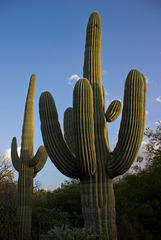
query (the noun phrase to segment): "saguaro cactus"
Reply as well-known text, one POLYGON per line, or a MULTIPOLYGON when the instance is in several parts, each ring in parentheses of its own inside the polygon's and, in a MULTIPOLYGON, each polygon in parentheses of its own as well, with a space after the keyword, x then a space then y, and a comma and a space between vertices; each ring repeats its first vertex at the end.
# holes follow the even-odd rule
POLYGON ((135 158, 140 146, 143 135, 145 123, 146 86, 145 77, 139 71, 134 69, 129 72, 125 84, 122 116, 117 144, 113 152, 110 150, 107 131, 107 121, 111 122, 115 120, 121 111, 122 105, 120 101, 116 100, 112 102, 105 114, 104 103, 104 92, 101 77, 101 45, 102 31, 100 15, 94 11, 90 16, 87 28, 83 75, 84 78, 79 80, 75 86, 73 96, 73 108, 68 108, 65 113, 64 120, 64 126, 65 138, 64 140, 58 120, 58 116, 53 96, 48 92, 42 93, 39 103, 39 108, 41 123, 41 128, 44 144, 51 160, 62 173, 69 177, 76 178, 80 178, 81 188, 81 199, 85 225, 86 229, 92 228, 93 233, 97 235, 104 235, 107 240, 117 240, 117 235, 115 217, 115 201, 113 189, 113 178, 124 173, 129 169, 135 158), (68 147, 72 145, 72 151, 68 147))
POLYGON ((17 151, 17 141, 15 137, 13 138, 11 146, 11 157, 14 168, 19 172, 18 187, 18 207, 19 229, 19 239, 23 240, 27 240, 31 239, 31 221, 32 205, 33 183, 33 179, 36 175, 43 167, 47 159, 47 154, 44 146, 40 146, 35 156, 33 156, 33 140, 34 128, 33 124, 34 108, 34 97, 35 89, 36 75, 32 74, 29 87, 26 103, 25 110, 23 127, 22 131, 21 154, 19 158, 17 151))

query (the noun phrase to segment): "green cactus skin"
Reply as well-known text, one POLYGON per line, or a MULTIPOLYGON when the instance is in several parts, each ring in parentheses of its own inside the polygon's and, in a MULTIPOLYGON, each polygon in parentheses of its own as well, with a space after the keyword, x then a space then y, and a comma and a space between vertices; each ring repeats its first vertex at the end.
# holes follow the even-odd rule
POLYGON ((32 74, 30 81, 28 93, 26 103, 25 110, 23 127, 22 131, 21 154, 19 158, 17 151, 17 141, 15 137, 13 138, 11 146, 11 157, 14 168, 19 172, 18 187, 18 207, 19 229, 19 240, 27 240, 31 239, 31 223, 32 205, 33 183, 33 179, 36 175, 43 167, 46 162, 48 156, 44 146, 40 146, 35 156, 33 156, 33 140, 34 128, 33 124, 34 110, 34 97, 35 89, 36 75, 32 74))
POLYGON ((70 149, 73 153, 75 153, 74 142, 74 133, 73 129, 74 131, 73 126, 73 110, 70 106, 69 109, 68 107, 64 113, 64 137, 70 149))
POLYGON ((107 110, 105 115, 106 117, 107 122, 112 122, 117 119, 117 118, 120 114, 122 109, 122 104, 120 100, 113 100, 109 106, 107 110))
POLYGON ((115 206, 115 200, 113 188, 113 178, 126 172, 132 164, 140 147, 143 136, 145 123, 146 87, 145 76, 138 71, 134 69, 129 72, 125 84, 123 107, 122 116, 117 144, 113 152, 110 152, 107 129, 107 121, 114 121, 118 116, 122 107, 120 101, 116 100, 111 103, 105 114, 104 103, 104 92, 101 77, 101 45, 102 29, 100 16, 97 12, 93 12, 89 19, 86 35, 86 42, 84 58, 83 78, 76 83, 73 94, 73 107, 67 117, 65 112, 64 121, 65 133, 68 133, 68 137, 64 139, 61 130, 54 100, 52 96, 49 92, 44 92, 40 97, 39 104, 39 108, 41 123, 41 128, 44 144, 51 160, 64 175, 71 177, 80 178, 82 210, 84 217, 85 229, 92 228, 92 232, 98 235, 104 235, 107 240, 116 240, 117 236, 115 206), (72 144, 73 154, 68 145, 72 144), (74 135, 74 147, 70 135, 72 140, 74 135), (69 125, 69 117, 72 121, 69 125))

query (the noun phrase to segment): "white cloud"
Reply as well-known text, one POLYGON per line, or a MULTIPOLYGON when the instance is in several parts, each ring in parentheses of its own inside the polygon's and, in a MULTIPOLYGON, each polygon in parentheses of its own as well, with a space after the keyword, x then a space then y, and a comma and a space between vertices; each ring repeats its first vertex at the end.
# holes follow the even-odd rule
POLYGON ((161 122, 161 120, 153 123, 156 125, 159 125, 159 122, 161 122))
POLYGON ((68 79, 68 85, 73 85, 81 78, 76 74, 71 75, 68 79))
POLYGON ((146 115, 150 114, 149 113, 146 109, 146 115))
MULTIPOLYGON (((9 149, 5 149, 2 155, 3 155, 3 158, 8 160, 11 161, 11 148, 7 148, 9 149)), ((17 150, 19 157, 20 155, 21 147, 18 147, 17 150)))
POLYGON ((158 96, 156 99, 156 101, 160 102, 161 104, 161 96, 158 96))
POLYGON ((146 146, 148 142, 144 140, 142 142, 143 147, 144 146, 146 146))

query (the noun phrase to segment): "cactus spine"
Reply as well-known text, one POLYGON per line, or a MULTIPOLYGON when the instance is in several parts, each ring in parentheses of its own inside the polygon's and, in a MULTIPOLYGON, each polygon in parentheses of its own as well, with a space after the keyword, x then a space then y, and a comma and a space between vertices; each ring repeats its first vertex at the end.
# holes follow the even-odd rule
POLYGON ((44 146, 40 146, 35 156, 33 156, 33 140, 34 128, 33 124, 34 108, 34 97, 35 89, 36 75, 32 74, 30 81, 28 93, 26 103, 25 110, 23 127, 22 131, 21 154, 19 158, 17 151, 17 141, 15 137, 13 138, 11 146, 11 157, 14 168, 19 172, 18 187, 18 207, 19 229, 19 239, 23 240, 27 240, 31 239, 31 223, 32 205, 33 183, 33 179, 36 175, 43 167, 47 159, 47 154, 44 146))
POLYGON ((50 158, 60 171, 68 177, 76 178, 80 178, 81 186, 81 199, 85 225, 86 229, 92 228, 93 233, 97 235, 104 235, 107 240, 117 240, 117 233, 115 219, 115 200, 113 188, 113 178, 124 173, 129 169, 135 158, 140 146, 143 135, 145 123, 146 85, 144 74, 134 69, 129 72, 125 84, 123 108, 122 116, 117 144, 113 152, 110 151, 107 130, 107 122, 111 122, 115 120, 121 111, 122 106, 119 100, 112 101, 105 114, 104 103, 104 94, 101 77, 101 47, 102 29, 100 16, 97 12, 93 12, 89 18, 86 35, 86 42, 84 58, 83 78, 78 81, 75 86, 73 96, 73 109, 67 110, 69 114, 68 117, 64 116, 64 121, 71 119, 72 124, 68 124, 64 123, 65 130, 65 140, 63 137, 58 119, 57 112, 54 100, 52 96, 49 92, 42 93, 39 103, 39 108, 41 123, 41 128, 44 144, 48 153, 50 158), (72 142, 69 136, 74 140, 73 153, 69 147, 72 142))

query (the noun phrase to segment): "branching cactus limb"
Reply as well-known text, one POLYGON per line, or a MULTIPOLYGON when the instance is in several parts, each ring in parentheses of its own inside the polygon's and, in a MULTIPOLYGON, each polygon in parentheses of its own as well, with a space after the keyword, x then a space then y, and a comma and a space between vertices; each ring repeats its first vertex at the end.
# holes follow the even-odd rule
POLYGON ((52 96, 49 92, 44 92, 40 97, 39 104, 39 108, 41 124, 41 128, 44 144, 48 154, 50 158, 57 168, 65 175, 72 178, 78 178, 80 177, 80 173, 77 167, 75 154, 72 153, 63 136, 60 125, 58 119, 58 115, 56 107, 55 102, 52 96))
POLYGON ((64 113, 64 138, 66 141, 70 149, 74 154, 75 152, 74 136, 73 120, 73 108, 69 107, 68 107, 64 113))
POLYGON ((33 140, 34 128, 33 124, 34 108, 34 97, 35 89, 36 75, 32 74, 30 81, 28 93, 26 103, 25 110, 23 127, 22 132, 21 153, 19 158, 17 151, 17 141, 15 137, 13 138, 11 146, 11 157, 13 165, 19 173, 18 186, 18 207, 19 229, 19 239, 23 240, 27 240, 31 239, 31 223, 32 205, 33 183, 33 179, 36 175, 43 167, 47 159, 47 153, 44 146, 40 146, 35 156, 33 156, 33 140))
POLYGON ((93 93, 92 88, 88 80, 86 79, 80 79, 76 84, 74 89, 73 98, 73 109, 74 129, 75 145, 76 157, 77 165, 82 174, 82 176, 90 176, 95 174, 96 170, 96 160, 94 132, 93 106, 93 93))
POLYGON ((112 122, 117 119, 117 118, 120 114, 122 109, 122 104, 120 100, 113 100, 109 106, 107 110, 105 115, 106 117, 107 122, 112 122))
POLYGON ((120 126, 118 142, 113 152, 110 151, 107 129, 107 122, 111 122, 115 120, 121 112, 122 106, 121 102, 117 100, 113 100, 105 114, 104 97, 104 92, 101 77, 101 45, 102 29, 100 16, 96 11, 90 15, 86 33, 86 42, 84 58, 83 78, 78 81, 75 86, 73 96, 73 107, 70 111, 69 116, 64 115, 64 120, 65 134, 70 133, 65 141, 62 134, 54 101, 50 93, 46 92, 41 95, 39 105, 43 141, 50 158, 60 171, 66 175, 72 177, 80 178, 82 210, 84 217, 85 229, 91 229, 97 235, 104 235, 107 240, 117 240, 117 235, 115 209, 115 200, 113 188, 113 178, 127 171, 133 162, 138 151, 142 140, 144 130, 145 122, 146 88, 145 77, 138 70, 132 69, 127 77, 125 85, 123 107, 122 118, 120 126), (74 134, 74 154, 69 148, 71 141, 72 143, 74 134), (70 119, 72 124, 66 123, 70 119), (70 140, 70 134, 72 139, 70 140))
POLYGON ((145 124, 145 107, 146 85, 145 79, 143 76, 138 70, 132 69, 127 77, 125 84, 124 97, 122 117, 118 138, 118 141, 111 158, 107 164, 107 170, 110 176, 111 177, 115 177, 119 175, 123 174, 129 169, 133 162, 141 145, 145 124))

